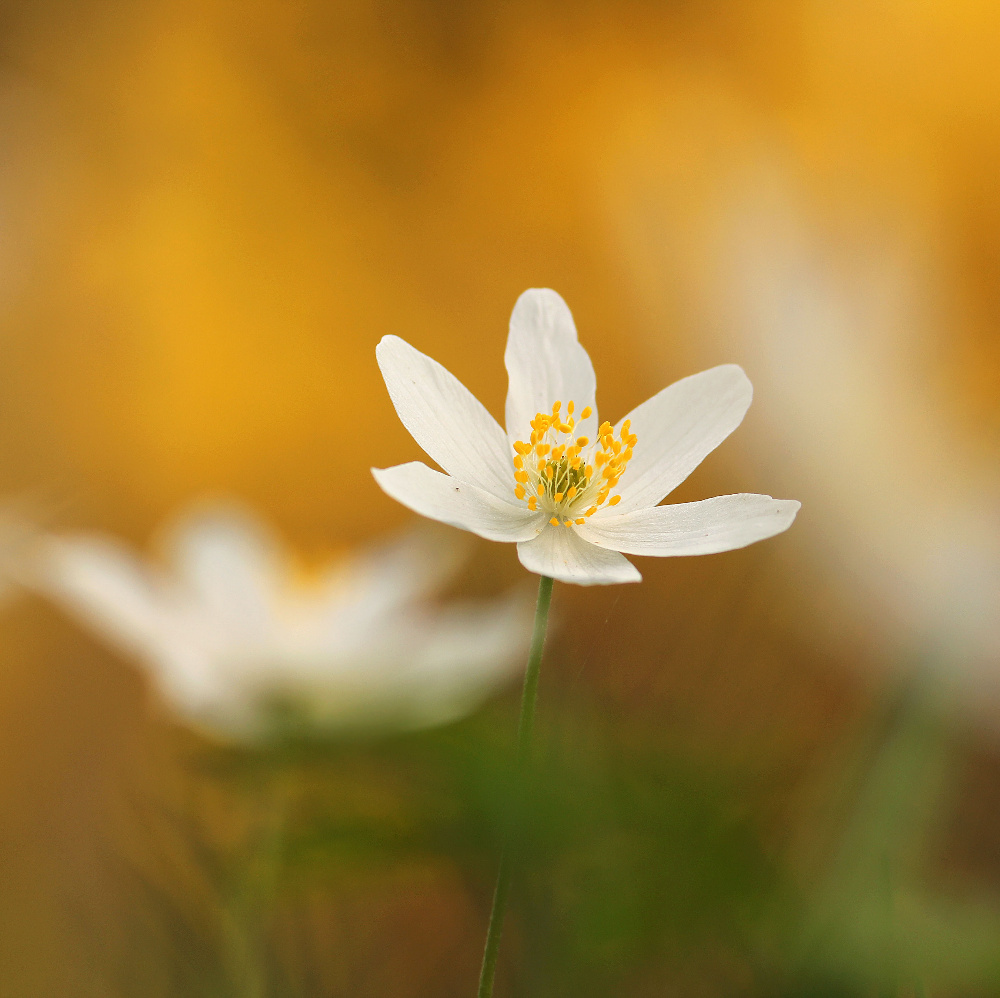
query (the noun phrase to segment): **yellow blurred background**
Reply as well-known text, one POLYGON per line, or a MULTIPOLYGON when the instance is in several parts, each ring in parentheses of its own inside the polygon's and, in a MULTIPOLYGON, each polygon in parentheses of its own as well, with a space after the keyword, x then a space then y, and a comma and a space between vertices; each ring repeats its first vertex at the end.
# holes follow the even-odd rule
MULTIPOLYGON (((236 496, 269 519, 311 561, 410 521, 374 484, 368 470, 419 456, 391 407, 373 358, 378 338, 394 332, 443 363, 500 417, 506 386, 502 358, 508 313, 522 289, 549 285, 566 297, 597 371, 601 412, 614 419, 671 381, 717 362, 742 363, 758 391, 745 424, 678 492, 680 499, 751 490, 804 500, 799 522, 779 539, 718 558, 641 563, 642 586, 557 592, 560 627, 541 695, 598 697, 623 733, 639 715, 709 759, 753 759, 768 833, 783 844, 803 784, 899 668, 925 654, 972 685, 980 726, 965 745, 965 828, 948 855, 981 890, 1000 880, 994 857, 1000 770, 992 737, 997 639, 1000 257, 1000 7, 971 0, 821 4, 804 0, 472 4, 461 0, 69 3, 8 3, 0 17, 0 458, 3 494, 54 528, 102 528, 143 546, 178 508, 207 495, 236 496)), ((151 707, 142 675, 27 596, 0 617, 0 994, 107 995, 84 923, 114 934, 122 904, 102 857, 146 846, 130 805, 138 795, 176 792, 175 735, 151 707)), ((409 935, 433 949, 418 933, 429 910, 471 967, 481 941, 479 918, 440 870, 422 888, 425 905, 393 900, 376 941, 409 935)), ((496 593, 523 578, 512 549, 481 543, 466 588, 496 593)))

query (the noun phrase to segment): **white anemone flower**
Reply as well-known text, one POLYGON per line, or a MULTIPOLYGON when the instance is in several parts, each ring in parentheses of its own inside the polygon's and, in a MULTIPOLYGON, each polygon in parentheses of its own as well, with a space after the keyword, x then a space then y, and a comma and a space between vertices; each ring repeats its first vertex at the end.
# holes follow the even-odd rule
POLYGON ((455 573, 461 558, 461 546, 428 532, 415 532, 348 558, 304 582, 270 533, 245 513, 221 508, 192 513, 167 534, 165 565, 146 561, 112 538, 84 535, 51 536, 42 547, 38 588, 112 644, 144 664, 166 701, 183 717, 219 734, 243 738, 266 733, 272 707, 285 704, 311 723, 331 729, 412 728, 451 721, 474 709, 488 694, 519 673, 530 632, 532 610, 521 594, 502 600, 429 606, 426 599, 455 573))
POLYGON ((445 475, 418 461, 372 472, 385 493, 418 513, 493 540, 516 543, 521 565, 536 574, 583 585, 638 582, 642 576, 623 554, 661 556, 704 555, 743 547, 788 529, 801 504, 754 494, 727 495, 690 503, 659 505, 740 423, 752 399, 752 386, 740 366, 722 365, 678 381, 640 405, 614 426, 598 419, 595 397, 596 381, 590 358, 578 341, 572 315, 562 298, 550 289, 530 289, 520 296, 512 313, 505 357, 509 383, 506 405, 506 434, 481 403, 446 369, 396 336, 385 336, 377 347, 377 358, 394 407, 407 430, 445 475))

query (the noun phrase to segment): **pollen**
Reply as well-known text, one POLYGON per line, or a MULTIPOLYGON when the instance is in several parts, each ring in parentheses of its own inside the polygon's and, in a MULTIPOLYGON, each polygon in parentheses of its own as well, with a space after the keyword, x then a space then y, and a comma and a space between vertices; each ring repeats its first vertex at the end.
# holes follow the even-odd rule
POLYGON ((588 405, 574 418, 576 403, 572 399, 564 403, 561 399, 553 402, 551 412, 538 412, 531 421, 528 441, 518 440, 513 445, 514 495, 518 501, 525 502, 529 511, 546 513, 550 525, 570 527, 583 524, 603 506, 615 507, 621 500, 620 495, 610 495, 621 481, 638 441, 629 420, 624 421, 618 431, 607 421, 602 422, 593 441, 587 436, 572 436, 577 423, 593 416, 593 409, 588 405))

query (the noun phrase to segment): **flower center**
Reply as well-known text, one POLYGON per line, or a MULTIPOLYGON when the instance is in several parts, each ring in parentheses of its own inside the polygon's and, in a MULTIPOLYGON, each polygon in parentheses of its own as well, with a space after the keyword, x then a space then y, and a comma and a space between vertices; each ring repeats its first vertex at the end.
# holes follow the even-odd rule
MULTIPOLYGON (((605 502, 612 507, 620 501, 620 495, 611 495, 632 456, 638 437, 631 433, 629 419, 623 423, 617 440, 610 422, 601 423, 596 441, 592 442, 585 436, 573 437, 575 425, 573 400, 567 404, 565 419, 561 414, 562 403, 556 400, 551 413, 538 413, 531 422, 530 441, 515 441, 513 459, 516 496, 533 511, 541 510, 550 514, 550 524, 558 525, 584 524, 605 502)), ((587 406, 580 414, 581 420, 587 419, 593 411, 587 406)))

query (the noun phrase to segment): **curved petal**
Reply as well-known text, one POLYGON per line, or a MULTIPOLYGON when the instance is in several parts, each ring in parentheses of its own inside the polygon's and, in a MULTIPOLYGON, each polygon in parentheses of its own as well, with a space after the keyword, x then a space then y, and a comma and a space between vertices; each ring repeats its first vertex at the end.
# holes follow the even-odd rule
POLYGON ((534 537, 544 520, 544 513, 532 513, 526 508, 509 503, 458 479, 437 472, 420 462, 412 462, 385 469, 372 469, 372 473, 380 487, 391 497, 419 514, 477 534, 487 539, 504 542, 515 542, 534 537))
POLYGON ((695 502, 660 506, 602 518, 593 517, 586 525, 579 528, 581 535, 592 544, 611 550, 636 555, 669 556, 710 554, 740 548, 782 532, 791 525, 800 506, 798 501, 774 499, 767 495, 735 494, 695 502))
POLYGON ((592 544, 582 538, 575 527, 549 526, 533 540, 518 544, 518 557, 525 568, 534 573, 551 577, 564 582, 587 585, 641 582, 641 576, 637 569, 620 554, 592 544))
POLYGON ((398 337, 389 335, 382 338, 376 349, 376 357, 393 404, 403 424, 426 453, 450 475, 504 499, 512 498, 514 486, 512 454, 503 430, 480 402, 445 368, 398 337))
POLYGON ((614 513, 655 506, 687 477, 740 423, 752 400, 752 385, 738 365, 722 365, 685 378, 667 387, 629 413, 616 427, 617 434, 626 418, 631 421, 631 431, 638 439, 634 452, 617 489, 623 498, 614 513))
POLYGON ((510 441, 527 440, 530 429, 529 422, 540 412, 550 412, 555 401, 561 401, 564 407, 573 399, 577 415, 589 406, 593 411, 590 417, 577 423, 578 432, 594 438, 597 426, 595 397, 596 379, 589 356, 579 342, 571 313, 563 299, 551 289, 529 289, 520 296, 512 312, 505 355, 505 365, 510 379, 505 410, 506 429, 510 441))

